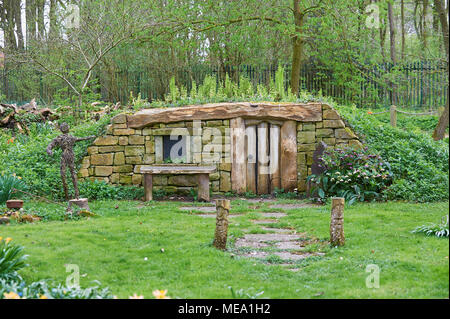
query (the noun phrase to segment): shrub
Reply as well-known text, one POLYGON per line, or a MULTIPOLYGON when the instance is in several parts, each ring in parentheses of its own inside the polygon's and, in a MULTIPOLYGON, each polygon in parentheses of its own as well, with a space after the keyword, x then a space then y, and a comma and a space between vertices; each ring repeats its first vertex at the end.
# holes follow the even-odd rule
POLYGON ((399 199, 420 202, 427 202, 449 199, 449 152, 448 143, 441 141, 437 142, 432 139, 430 135, 418 130, 410 131, 399 128, 391 127, 388 123, 384 123, 375 116, 368 115, 366 111, 350 107, 336 107, 341 114, 365 141, 371 152, 376 152, 391 165, 393 176, 393 183, 386 191, 387 199, 399 199))
POLYGON ((431 223, 424 225, 418 227, 411 232, 415 233, 423 233, 429 236, 433 235, 439 237, 449 237, 449 215, 445 215, 442 219, 440 223, 431 223))
POLYGON ((20 192, 16 192, 14 191, 15 189, 20 190, 24 190, 25 186, 23 182, 22 181, 21 177, 16 176, 13 174, 11 175, 2 173, 0 176, 0 204, 3 204, 8 200, 12 198, 14 193, 14 197, 17 197, 21 195, 20 192))
POLYGON ((138 199, 144 196, 144 191, 142 188, 131 186, 120 186, 122 185, 115 186, 108 184, 103 181, 94 180, 94 181, 87 180, 80 183, 79 188, 81 196, 94 200, 99 199, 124 200, 129 200, 138 199))
POLYGON ((332 196, 337 196, 346 198, 350 204, 356 201, 374 200, 383 198, 383 193, 392 182, 392 174, 390 164, 382 159, 380 155, 373 154, 366 148, 359 150, 349 147, 344 148, 337 148, 325 151, 320 160, 320 165, 324 170, 323 174, 309 176, 308 181, 314 182, 317 186, 315 190, 322 200, 332 196))
POLYGON ((17 272, 19 270, 27 266, 25 262, 27 256, 23 254, 23 247, 10 242, 12 238, 4 238, 0 237, 0 279, 7 281, 12 281, 21 279, 17 272))

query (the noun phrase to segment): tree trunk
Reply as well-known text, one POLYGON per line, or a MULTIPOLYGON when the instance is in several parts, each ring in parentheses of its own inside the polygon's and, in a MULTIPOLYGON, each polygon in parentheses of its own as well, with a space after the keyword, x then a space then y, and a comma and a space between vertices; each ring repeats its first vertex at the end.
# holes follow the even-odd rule
POLYGON ((37 13, 38 31, 39 39, 42 40, 45 38, 45 33, 46 35, 45 29, 44 14, 45 4, 45 0, 38 0, 37 13))
MULTIPOLYGON (((444 5, 442 0, 434 0, 435 7, 438 13, 441 24, 444 45, 446 54, 447 64, 447 75, 448 73, 449 51, 449 28, 447 18, 448 12, 446 12, 444 5)), ((439 140, 443 139, 445 135, 445 131, 449 124, 449 97, 447 96, 446 106, 433 133, 433 140, 439 140)), ((447 87, 447 92, 449 92, 448 89, 447 87)))
POLYGON ((49 38, 53 38, 57 33, 56 13, 57 5, 56 0, 50 0, 49 19, 49 38))
POLYGON ((297 96, 299 93, 299 85, 300 79, 301 65, 303 45, 303 40, 300 34, 301 30, 303 26, 304 16, 300 10, 299 0, 293 0, 294 8, 294 16, 295 30, 296 34, 293 39, 293 54, 292 59, 291 82, 291 90, 293 94, 297 96))
POLYGON ((396 63, 395 41, 395 27, 393 14, 393 10, 392 3, 388 1, 388 17, 389 21, 390 39, 390 55, 392 63, 396 63))
POLYGON ((402 61, 404 60, 405 50, 405 15, 404 0, 401 0, 401 55, 402 61))
POLYGON ((35 39, 36 37, 36 5, 35 0, 26 0, 26 44, 28 48, 35 39))
POLYGON ((15 2, 14 0, 14 16, 16 28, 17 38, 17 46, 19 50, 24 50, 24 37, 22 29, 22 18, 21 13, 22 15, 21 8, 21 1, 16 0, 15 2))

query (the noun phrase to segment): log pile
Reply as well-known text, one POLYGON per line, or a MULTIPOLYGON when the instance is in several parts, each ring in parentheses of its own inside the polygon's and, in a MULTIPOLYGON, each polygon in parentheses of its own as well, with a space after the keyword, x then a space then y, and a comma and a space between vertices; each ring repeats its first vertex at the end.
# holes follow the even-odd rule
POLYGON ((38 108, 38 107, 34 98, 31 102, 21 106, 17 106, 16 104, 10 104, 0 103, 0 128, 7 128, 11 129, 16 130, 21 133, 28 133, 28 127, 27 127, 30 122, 42 122, 51 121, 55 120, 59 118, 58 114, 48 108, 38 108))

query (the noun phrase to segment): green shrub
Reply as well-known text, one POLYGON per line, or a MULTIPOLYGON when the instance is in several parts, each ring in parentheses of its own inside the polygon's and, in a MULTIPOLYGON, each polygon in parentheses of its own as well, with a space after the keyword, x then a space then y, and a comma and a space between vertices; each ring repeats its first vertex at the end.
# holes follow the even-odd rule
POLYGON ((124 186, 120 185, 114 186, 107 183, 103 181, 94 180, 94 181, 87 180, 79 184, 80 196, 95 200, 103 199, 118 200, 130 200, 139 199, 144 196, 144 191, 142 188, 131 186, 124 186))
POLYGON ((385 160, 390 163, 393 176, 393 184, 385 191, 389 199, 398 199, 421 202, 428 202, 449 199, 449 152, 448 143, 441 141, 437 142, 432 139, 430 135, 418 130, 410 131, 399 128, 395 128, 379 120, 377 116, 367 114, 367 111, 350 107, 335 107, 339 112, 365 141, 371 152, 377 153, 385 160))
POLYGON ((349 204, 358 201, 374 200, 383 198, 383 193, 389 186, 392 182, 392 175, 390 164, 382 159, 380 155, 373 154, 366 148, 359 150, 349 147, 326 150, 320 159, 321 163, 319 164, 325 171, 318 176, 312 175, 308 177, 308 181, 314 182, 318 185, 316 190, 318 195, 323 201, 329 197, 336 196, 346 198, 349 204))
POLYGON ((424 225, 418 227, 411 232, 415 233, 423 233, 429 236, 433 235, 439 237, 449 237, 449 215, 445 215, 440 223, 432 223, 424 225))
POLYGON ((13 197, 17 198, 21 196, 21 192, 15 192, 15 190, 24 190, 25 186, 20 176, 11 175, 2 173, 1 175, 0 173, 0 204, 4 204, 5 202, 13 197))
POLYGON ((8 281, 19 280, 21 279, 17 272, 18 271, 26 266, 27 266, 25 262, 27 256, 23 254, 23 247, 10 242, 11 238, 4 238, 0 237, 0 279, 8 281))

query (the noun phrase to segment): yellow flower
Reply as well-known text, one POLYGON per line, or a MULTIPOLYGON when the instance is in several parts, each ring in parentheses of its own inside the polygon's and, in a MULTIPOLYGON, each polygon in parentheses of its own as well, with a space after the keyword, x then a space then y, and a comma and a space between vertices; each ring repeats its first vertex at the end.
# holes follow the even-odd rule
POLYGON ((129 299, 144 299, 144 296, 140 295, 138 296, 135 292, 134 295, 129 297, 129 299))
POLYGON ((19 176, 17 178, 20 180, 23 178, 19 176))
POLYGON ((6 245, 7 244, 11 241, 12 241, 12 238, 10 237, 9 237, 5 238, 6 245))
POLYGON ((157 299, 170 299, 170 297, 165 295, 167 294, 167 290, 155 290, 154 292, 153 290, 153 294, 156 300, 157 299))
POLYGON ((45 295, 41 295, 40 294, 39 299, 47 299, 49 298, 45 295))
POLYGON ((7 299, 21 299, 19 295, 14 292, 9 292, 11 293, 4 293, 4 298, 7 299))
POLYGON ((2 239, 4 238, 0 236, 0 241, 4 240, 2 239))

